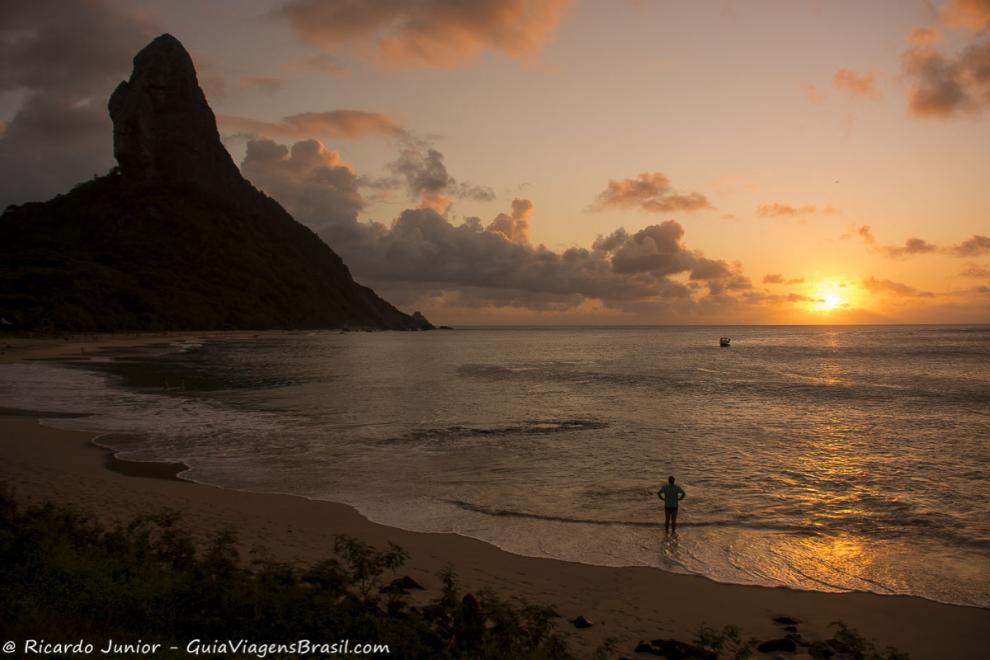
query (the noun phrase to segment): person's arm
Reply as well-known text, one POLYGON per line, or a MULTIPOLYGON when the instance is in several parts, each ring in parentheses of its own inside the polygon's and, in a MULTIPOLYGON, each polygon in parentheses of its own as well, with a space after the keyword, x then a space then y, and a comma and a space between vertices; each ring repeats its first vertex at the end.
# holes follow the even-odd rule
POLYGON ((665 501, 664 492, 662 487, 661 489, 657 491, 657 495, 660 500, 665 501))
POLYGON ((686 494, 683 488, 679 488, 678 499, 679 501, 684 499, 686 498, 686 494))

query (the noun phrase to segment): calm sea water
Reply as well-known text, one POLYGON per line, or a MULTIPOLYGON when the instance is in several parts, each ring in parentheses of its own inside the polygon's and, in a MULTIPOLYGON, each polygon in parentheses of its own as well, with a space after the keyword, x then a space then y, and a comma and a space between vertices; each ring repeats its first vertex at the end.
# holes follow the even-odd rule
POLYGON ((93 413, 87 418, 49 420, 49 424, 107 432, 102 441, 134 459, 186 461, 191 479, 236 489, 294 494, 352 504, 373 520, 406 529, 452 532, 485 540, 511 552, 605 565, 646 565, 734 582, 830 591, 856 590, 915 595, 946 602, 990 607, 990 327, 929 327, 559 328, 470 329, 428 333, 321 333, 173 345, 58 362, 0 365, 0 406, 93 413), (686 491, 678 537, 665 537, 657 489, 673 473, 686 491), (732 348, 719 349, 717 338, 731 334, 732 348))

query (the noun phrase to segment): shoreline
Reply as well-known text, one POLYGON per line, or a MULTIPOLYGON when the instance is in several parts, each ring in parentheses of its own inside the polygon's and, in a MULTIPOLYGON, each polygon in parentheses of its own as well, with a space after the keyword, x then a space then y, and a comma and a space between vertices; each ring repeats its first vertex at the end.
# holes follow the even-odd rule
MULTIPOLYGON (((332 556, 333 536, 344 533, 381 547, 390 540, 410 552, 410 560, 399 574, 409 574, 428 589, 423 596, 434 596, 440 584, 436 573, 450 565, 468 591, 488 587, 505 596, 520 595, 531 602, 553 604, 563 617, 557 625, 571 634, 571 649, 580 656, 589 656, 606 637, 619 637, 619 653, 631 656, 637 641, 668 637, 690 641, 701 623, 719 628, 730 623, 762 641, 784 635, 772 617, 788 616, 800 619, 799 631, 810 641, 832 637, 831 621, 841 620, 881 647, 894 646, 916 658, 983 658, 982 632, 990 627, 990 609, 944 604, 916 597, 881 595, 864 592, 832 593, 721 583, 702 576, 671 573, 648 567, 606 567, 511 554, 485 542, 453 534, 413 532, 373 523, 348 505, 293 496, 228 490, 183 479, 178 474, 187 467, 180 463, 150 463, 117 458, 112 450, 93 441, 99 434, 58 429, 40 424, 34 416, 55 416, 38 411, 0 411, 0 465, 0 480, 17 489, 18 500, 53 501, 72 505, 106 523, 168 508, 181 511, 183 524, 201 539, 228 526, 238 529, 242 557, 271 556, 277 560, 306 564, 332 556), (577 631, 567 621, 582 614, 596 625, 577 631)), ((30 349, 0 356, 3 362, 50 357, 94 350, 144 346, 197 339, 260 335, 253 333, 184 333, 163 337, 159 334, 83 341, 35 340, 30 349)))
POLYGON ((596 625, 577 631, 562 619, 558 625, 571 633, 571 647, 579 656, 589 656, 606 637, 618 636, 620 653, 630 653, 638 641, 668 636, 689 641, 701 623, 718 627, 733 624, 762 641, 782 636, 783 630, 771 620, 777 616, 795 617, 806 640, 828 639, 831 621, 841 620, 881 647, 894 646, 916 658, 982 658, 985 649, 981 633, 990 627, 990 609, 938 603, 917 597, 880 595, 864 592, 831 593, 720 583, 701 576, 672 573, 649 567, 605 567, 510 554, 482 541, 454 534, 411 532, 370 522, 348 505, 293 496, 227 490, 181 479, 175 474, 178 464, 145 463, 117 458, 112 469, 107 462, 113 451, 92 442, 97 434, 62 430, 42 425, 35 418, 0 416, 0 479, 16 489, 18 500, 37 504, 47 500, 73 505, 102 522, 111 523, 166 508, 178 510, 186 527, 201 541, 226 527, 237 529, 242 557, 263 556, 302 565, 330 557, 336 534, 348 534, 379 547, 394 541, 411 554, 400 574, 408 574, 426 587, 423 597, 433 597, 439 590, 438 572, 450 565, 468 591, 489 587, 504 596, 522 596, 531 602, 552 604, 565 620, 584 615, 596 625))
MULTIPOLYGON (((62 429, 44 424, 43 418, 59 419, 66 418, 85 418, 90 414, 68 413, 48 413, 44 411, 16 411, 0 408, 0 430, 4 417, 31 418, 44 428, 89 436, 88 444, 104 453, 104 469, 124 476, 173 481, 234 493, 249 493, 253 495, 288 497, 306 501, 346 507, 369 524, 403 533, 437 535, 451 535, 482 543, 506 554, 540 560, 544 559, 582 566, 613 569, 640 568, 659 571, 666 574, 697 577, 718 585, 780 589, 797 592, 833 594, 857 593, 872 596, 913 598, 939 605, 979 609, 990 611, 990 607, 973 604, 948 602, 913 594, 887 593, 857 589, 829 591, 803 588, 789 585, 772 585, 718 580, 702 573, 672 571, 656 566, 629 564, 602 564, 515 552, 485 539, 452 532, 423 531, 405 527, 400 527, 376 520, 360 510, 358 506, 341 501, 320 499, 287 492, 272 492, 237 489, 184 477, 184 473, 194 468, 183 461, 161 461, 126 459, 119 456, 124 451, 105 444, 100 441, 106 434, 92 431, 73 429, 62 429)), ((679 526, 683 529, 689 529, 695 524, 683 521, 679 526)), ((654 524, 659 529, 663 524, 658 521, 654 524)))

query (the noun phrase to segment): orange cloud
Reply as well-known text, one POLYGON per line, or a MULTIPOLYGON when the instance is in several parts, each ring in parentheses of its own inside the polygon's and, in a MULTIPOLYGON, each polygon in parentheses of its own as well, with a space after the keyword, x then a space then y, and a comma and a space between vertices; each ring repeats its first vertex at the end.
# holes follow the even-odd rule
POLYGON ((932 46, 942 40, 943 35, 939 30, 927 27, 914 27, 906 39, 910 45, 916 47, 923 47, 932 46))
POLYGON ((433 68, 451 68, 472 62, 484 49, 518 59, 532 56, 547 42, 572 0, 473 0, 469 3, 438 0, 362 2, 358 0, 290 0, 274 13, 284 18, 302 39, 327 51, 334 51, 343 46, 354 46, 361 56, 390 68, 426 67, 433 68))
POLYGON ((931 292, 921 291, 905 284, 885 279, 879 280, 872 276, 862 282, 864 289, 874 294, 886 294, 898 297, 921 297, 930 298, 936 295, 931 292))
POLYGON ((365 203, 359 191, 360 183, 352 166, 343 160, 338 151, 326 149, 318 140, 309 139, 296 142, 290 147, 279 144, 269 139, 253 139, 248 141, 245 157, 240 166, 243 174, 255 185, 269 194, 288 203, 288 208, 295 218, 315 229, 328 225, 352 226, 365 203))
POLYGON ((345 75, 350 72, 346 67, 341 64, 336 58, 327 53, 322 52, 308 57, 303 60, 303 67, 322 73, 335 76, 345 75))
POLYGON ((245 90, 259 90, 269 94, 277 91, 283 86, 283 82, 280 78, 260 76, 245 76, 240 78, 239 87, 245 90))
POLYGON ((440 192, 434 191, 425 191, 420 195, 419 208, 432 210, 441 216, 445 216, 454 201, 448 196, 440 192))
POLYGON ((279 122, 267 122, 234 115, 219 115, 218 120, 225 129, 259 135, 272 135, 290 138, 303 138, 317 136, 357 139, 378 135, 398 136, 404 134, 404 129, 390 117, 381 113, 352 110, 337 110, 325 112, 308 112, 285 117, 279 122))
POLYGON ((969 264, 960 274, 960 276, 981 278, 986 277, 990 277, 990 269, 979 266, 975 264, 969 264))
POLYGON ((846 68, 842 68, 835 73, 832 81, 835 88, 846 93, 851 99, 877 99, 880 95, 876 87, 876 74, 873 72, 866 74, 858 74, 854 71, 846 68))
POLYGON ((931 253, 939 251, 939 247, 920 238, 914 237, 907 239, 902 246, 892 245, 880 245, 873 234, 869 225, 858 226, 850 225, 842 238, 857 236, 873 251, 880 252, 891 258, 901 258, 912 255, 931 253))
POLYGON ((954 256, 967 258, 979 256, 990 253, 990 236, 974 235, 972 237, 949 249, 954 256))
POLYGON ((605 190, 600 193, 592 206, 592 210, 600 210, 605 207, 633 208, 638 207, 653 213, 703 210, 712 208, 706 196, 696 192, 685 194, 675 193, 670 186, 669 179, 660 172, 642 173, 635 179, 615 180, 610 179, 605 190))
POLYGON ((533 203, 527 199, 515 198, 512 203, 512 216, 500 212, 487 228, 488 231, 499 233, 512 243, 524 244, 528 243, 528 236, 529 220, 533 211, 533 203))
POLYGON ((926 254, 935 252, 938 250, 937 246, 917 237, 913 237, 906 240, 903 246, 884 246, 882 249, 887 256, 897 258, 918 254, 926 254))
POLYGON ((976 234, 956 245, 948 247, 940 247, 921 238, 915 237, 908 238, 902 246, 892 245, 879 245, 869 226, 865 225, 858 227, 851 225, 841 238, 847 238, 851 236, 858 236, 874 251, 878 251, 891 258, 900 258, 912 255, 936 253, 945 254, 961 258, 971 258, 990 253, 990 237, 976 234))
POLYGON ((814 215, 817 211, 817 207, 813 205, 808 205, 800 207, 796 207, 786 204, 775 203, 761 205, 755 210, 758 217, 777 217, 807 215, 814 215))
POLYGON ((984 29, 990 25, 990 0, 950 0, 943 7, 940 13, 940 17, 943 23, 950 27, 962 27, 976 32, 984 29))
POLYGON ((804 282, 804 278, 798 278, 786 279, 780 274, 766 274, 763 279, 763 284, 799 284, 804 282))
POLYGON ((876 244, 876 240, 872 233, 871 229, 869 225, 864 225, 859 227, 850 226, 849 230, 850 234, 855 234, 861 237, 866 244, 871 245, 876 244))
POLYGON ((937 31, 926 28, 915 28, 908 38, 910 46, 902 55, 903 70, 910 84, 908 107, 911 114, 920 118, 947 118, 964 111, 979 112, 990 106, 990 38, 978 38, 954 56, 946 57, 935 48, 939 35, 937 31))
POLYGON ((828 93, 824 90, 820 89, 815 85, 810 83, 802 85, 802 89, 808 101, 813 105, 820 105, 824 104, 828 97, 828 93))

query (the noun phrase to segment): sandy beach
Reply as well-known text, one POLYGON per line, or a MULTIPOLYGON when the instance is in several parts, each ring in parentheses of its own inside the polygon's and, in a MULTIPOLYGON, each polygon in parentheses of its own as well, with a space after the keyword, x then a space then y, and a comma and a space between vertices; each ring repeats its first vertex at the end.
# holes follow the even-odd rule
MULTIPOLYGON (((94 444, 92 434, 59 430, 39 424, 36 415, 9 410, 0 420, 0 479, 15 488, 20 501, 69 503, 107 523, 165 508, 180 510, 185 525, 202 538, 227 526, 237 529, 244 558, 260 555, 305 564, 330 556, 335 535, 349 534, 381 547, 390 540, 408 550, 411 558, 403 570, 426 587, 425 597, 437 593, 439 571, 450 565, 468 591, 489 587, 504 595, 518 595, 532 602, 553 604, 562 616, 561 628, 571 631, 571 648, 581 656, 589 656, 605 637, 619 638, 619 655, 632 656, 636 641, 668 636, 690 641, 701 622, 717 627, 734 623, 747 635, 763 640, 783 636, 773 617, 784 615, 800 619, 799 631, 810 641, 831 637, 830 622, 841 620, 875 642, 878 648, 894 646, 916 658, 985 658, 984 632, 990 628, 990 610, 940 604, 918 598, 857 593, 834 594, 723 584, 700 577, 668 573, 644 567, 609 568, 513 555, 479 541, 455 535, 415 533, 371 523, 348 506, 287 496, 238 492, 182 481, 180 465, 144 464, 121 460, 94 444), (576 631, 566 620, 582 614, 595 624, 590 628, 576 631)), ((3 362, 93 351, 105 346, 136 346, 201 336, 187 335, 4 340, 3 362)))

